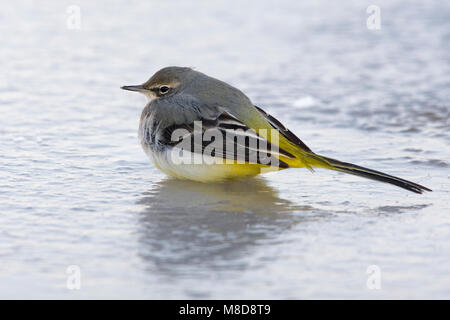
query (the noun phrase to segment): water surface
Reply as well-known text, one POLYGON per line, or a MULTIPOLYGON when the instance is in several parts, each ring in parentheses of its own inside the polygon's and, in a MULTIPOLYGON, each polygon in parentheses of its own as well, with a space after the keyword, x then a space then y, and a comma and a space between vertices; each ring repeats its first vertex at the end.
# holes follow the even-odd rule
POLYGON ((2 71, 0 81, 0 298, 306 298, 450 298, 450 191, 450 93, 450 8, 439 1, 377 1, 381 11, 381 30, 367 30, 367 5, 357 1, 331 3, 326 1, 284 2, 257 1, 233 4, 205 1, 198 5, 168 1, 120 3, 77 1, 81 14, 81 30, 67 29, 68 3, 17 1, 2 5, 0 21, 2 71), (258 105, 279 119, 318 153, 394 174, 434 189, 432 193, 417 195, 391 186, 323 170, 287 170, 244 181, 209 185, 168 179, 150 163, 137 142, 137 125, 145 98, 119 89, 120 85, 141 83, 157 70, 168 65, 190 66, 239 87, 258 105), (73 264, 81 269, 81 290, 68 290, 66 269, 73 264), (381 272, 381 289, 369 290, 367 268, 375 264, 381 272))

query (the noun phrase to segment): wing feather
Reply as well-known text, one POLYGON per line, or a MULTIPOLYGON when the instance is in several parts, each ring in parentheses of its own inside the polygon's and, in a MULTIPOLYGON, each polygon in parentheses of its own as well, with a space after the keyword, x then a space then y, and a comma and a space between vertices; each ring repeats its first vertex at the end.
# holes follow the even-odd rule
POLYGON ((288 168, 289 166, 280 159, 281 156, 294 159, 293 155, 285 150, 273 145, 263 137, 227 112, 223 111, 215 118, 200 118, 196 122, 189 124, 174 125, 167 127, 162 135, 163 140, 161 143, 174 147, 181 147, 186 148, 186 141, 189 141, 190 152, 206 154, 219 158, 266 165, 275 165, 281 168, 288 168), (174 138, 173 133, 178 129, 184 130, 185 134, 174 138))
POLYGON ((264 117, 271 125, 271 126, 277 130, 289 141, 295 145, 299 146, 300 147, 304 150, 312 153, 312 150, 304 143, 293 133, 288 129, 278 120, 274 117, 269 114, 262 109, 257 106, 255 106, 255 107, 264 117))

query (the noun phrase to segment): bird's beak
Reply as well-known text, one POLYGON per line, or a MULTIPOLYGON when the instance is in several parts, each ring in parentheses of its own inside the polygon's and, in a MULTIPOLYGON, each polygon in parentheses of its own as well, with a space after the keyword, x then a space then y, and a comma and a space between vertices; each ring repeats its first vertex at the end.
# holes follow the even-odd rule
POLYGON ((144 85, 130 85, 128 86, 122 86, 121 89, 127 90, 131 91, 142 92, 146 90, 143 86, 144 85))

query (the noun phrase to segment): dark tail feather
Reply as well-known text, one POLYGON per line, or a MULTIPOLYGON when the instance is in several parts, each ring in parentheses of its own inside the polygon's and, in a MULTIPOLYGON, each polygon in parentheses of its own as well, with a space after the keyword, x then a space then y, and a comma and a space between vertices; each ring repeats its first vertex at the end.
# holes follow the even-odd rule
POLYGON ((350 163, 342 162, 331 158, 323 157, 322 158, 329 162, 332 165, 331 169, 355 175, 374 180, 387 183, 392 184, 407 190, 417 193, 421 194, 425 191, 433 191, 430 189, 415 183, 393 176, 377 171, 362 167, 350 163))

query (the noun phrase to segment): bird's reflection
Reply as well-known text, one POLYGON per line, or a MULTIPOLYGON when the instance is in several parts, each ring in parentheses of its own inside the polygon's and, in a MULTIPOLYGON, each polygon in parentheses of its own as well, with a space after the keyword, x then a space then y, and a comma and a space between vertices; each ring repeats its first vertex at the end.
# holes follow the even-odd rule
POLYGON ((139 216, 140 255, 146 262, 150 270, 173 276, 179 274, 237 268, 245 268, 246 263, 244 257, 250 254, 256 246, 275 241, 284 230, 301 221, 301 215, 292 213, 302 211, 311 211, 313 208, 295 206, 289 201, 279 198, 276 191, 261 178, 247 180, 210 184, 168 179, 158 183, 141 197, 138 202, 144 208, 139 216))

